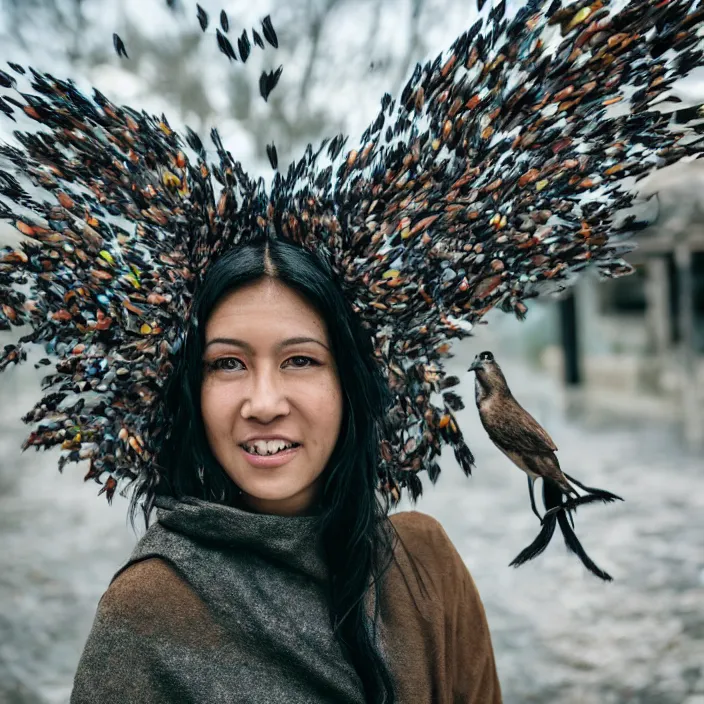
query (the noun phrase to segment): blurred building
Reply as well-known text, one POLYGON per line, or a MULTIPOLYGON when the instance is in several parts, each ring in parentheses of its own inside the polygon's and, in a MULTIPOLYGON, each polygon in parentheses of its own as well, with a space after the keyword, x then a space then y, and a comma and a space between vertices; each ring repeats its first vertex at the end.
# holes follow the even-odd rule
POLYGON ((557 374, 570 378, 570 365, 579 369, 573 381, 592 391, 611 392, 632 402, 632 395, 651 397, 665 414, 680 419, 687 438, 695 445, 704 441, 704 200, 704 165, 694 162, 663 170, 647 181, 642 189, 644 195, 657 194, 658 217, 655 223, 637 236, 638 248, 626 257, 635 268, 634 275, 610 281, 587 277, 576 286, 574 311, 574 339, 570 339, 569 324, 559 343, 549 346, 543 356, 544 364, 557 374))

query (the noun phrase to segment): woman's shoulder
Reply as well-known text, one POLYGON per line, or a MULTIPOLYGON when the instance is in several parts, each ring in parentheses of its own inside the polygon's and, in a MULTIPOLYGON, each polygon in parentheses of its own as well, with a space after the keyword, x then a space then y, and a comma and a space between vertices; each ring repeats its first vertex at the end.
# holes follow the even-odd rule
POLYGON ((458 582, 464 581, 468 575, 466 566, 442 525, 436 518, 418 511, 404 511, 393 514, 389 517, 398 538, 394 550, 395 571, 404 577, 404 583, 419 584, 423 593, 430 586, 430 593, 435 597, 441 597, 454 589, 458 582))
POLYGON ((196 627, 205 625, 210 621, 204 604, 191 587, 168 561, 159 557, 148 557, 130 563, 118 572, 100 601, 98 612, 100 618, 113 623, 125 625, 151 635, 157 630, 168 635, 184 635, 196 627))
POLYGON ((393 565, 388 574, 386 591, 382 601, 382 617, 389 634, 388 641, 392 659, 404 674, 402 701, 426 701, 499 703, 501 698, 488 625, 479 593, 466 565, 440 522, 431 516, 417 511, 405 511, 391 515, 390 520, 399 537, 394 553, 393 565))
POLYGON ((103 597, 103 601, 114 603, 148 600, 159 595, 164 585, 174 586, 179 588, 182 581, 175 569, 165 559, 155 556, 131 560, 116 573, 103 597))
POLYGON ((390 519, 398 529, 402 528, 405 530, 435 531, 439 528, 442 529, 442 525, 437 519, 430 515, 414 510, 395 512, 389 516, 390 519))
POLYGON ((405 548, 411 551, 414 555, 428 552, 437 557, 455 556, 456 551, 448 535, 440 522, 432 516, 418 511, 403 511, 391 515, 389 518, 405 548))

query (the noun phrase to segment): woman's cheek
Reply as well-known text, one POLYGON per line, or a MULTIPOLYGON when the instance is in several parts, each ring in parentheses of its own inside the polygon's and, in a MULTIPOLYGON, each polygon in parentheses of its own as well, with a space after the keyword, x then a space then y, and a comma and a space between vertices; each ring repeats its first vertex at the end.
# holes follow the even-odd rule
POLYGON ((316 408, 316 413, 323 415, 325 424, 333 422, 335 417, 341 412, 341 398, 339 386, 337 379, 333 376, 327 376, 314 383, 316 384, 308 389, 307 400, 309 409, 316 408))
POLYGON ((210 429, 211 433, 217 434, 225 428, 230 426, 232 421, 231 415, 235 400, 233 393, 227 384, 218 383, 217 380, 208 380, 203 387, 201 397, 202 412, 206 427, 210 429))

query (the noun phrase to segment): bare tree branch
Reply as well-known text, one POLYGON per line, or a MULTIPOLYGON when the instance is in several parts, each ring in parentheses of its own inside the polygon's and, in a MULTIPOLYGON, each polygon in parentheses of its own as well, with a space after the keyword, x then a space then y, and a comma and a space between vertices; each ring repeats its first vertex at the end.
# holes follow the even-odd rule
MULTIPOLYGON (((264 54, 264 68, 269 59, 287 65, 304 52, 299 81, 293 84, 283 79, 269 99, 266 111, 261 110, 258 85, 259 71, 238 62, 231 64, 220 54, 216 63, 208 73, 216 76, 221 90, 217 104, 213 102, 210 83, 203 75, 204 61, 212 60, 214 46, 212 33, 202 33, 198 27, 184 22, 179 33, 161 41, 145 34, 136 18, 131 19, 126 3, 119 3, 115 28, 91 25, 85 11, 87 0, 2 0, 8 26, 18 28, 8 43, 18 43, 29 38, 31 24, 33 41, 26 50, 33 51, 34 36, 46 26, 53 43, 47 45, 52 54, 59 53, 88 77, 95 69, 107 63, 116 64, 111 44, 103 40, 107 32, 118 31, 128 44, 130 61, 119 61, 120 70, 134 73, 142 87, 140 97, 156 96, 172 105, 178 117, 199 131, 224 120, 234 119, 246 128, 259 155, 265 162, 265 144, 275 138, 281 162, 301 149, 305 144, 345 130, 346 116, 335 113, 335 101, 320 103, 312 100, 316 83, 324 78, 336 82, 335 89, 339 91, 343 84, 358 90, 369 69, 369 62, 346 60, 335 44, 340 35, 330 30, 335 15, 343 10, 359 17, 353 25, 370 60, 376 52, 382 53, 373 70, 398 76, 397 83, 405 77, 414 59, 422 50, 423 34, 429 24, 439 21, 443 13, 425 12, 432 0, 399 0, 392 8, 383 0, 276 0, 271 15, 279 20, 281 45, 275 55, 264 54), (398 41, 377 46, 380 29, 388 12, 401 13, 405 8, 409 13, 408 32, 404 34, 399 58, 398 41)), ((97 5, 115 0, 90 0, 97 5)), ((460 0, 439 0, 448 3, 460 0)))
POLYGON ((341 5, 341 0, 326 0, 323 7, 319 12, 315 13, 310 24, 310 50, 303 78, 300 85, 299 102, 299 108, 302 106, 309 94, 313 72, 319 52, 320 44, 325 24, 329 16, 340 3, 341 5))
POLYGON ((425 0, 411 0, 411 10, 409 20, 409 37, 406 52, 400 64, 395 83, 395 92, 398 92, 401 84, 407 75, 413 62, 413 57, 417 55, 420 43, 420 19, 425 0))
POLYGON ((384 0, 375 0, 373 4, 371 24, 371 29, 366 44, 366 52, 368 56, 372 56, 376 46, 376 43, 379 31, 383 1, 384 0))

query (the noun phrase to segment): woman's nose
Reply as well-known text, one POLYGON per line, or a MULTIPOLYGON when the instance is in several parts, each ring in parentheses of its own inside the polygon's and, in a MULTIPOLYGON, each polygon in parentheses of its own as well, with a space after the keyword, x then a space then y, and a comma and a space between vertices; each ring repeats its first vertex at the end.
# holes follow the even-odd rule
POLYGON ((264 423, 269 422, 279 416, 287 415, 289 411, 289 404, 283 382, 276 373, 267 371, 255 374, 242 407, 243 418, 254 419, 264 423))

